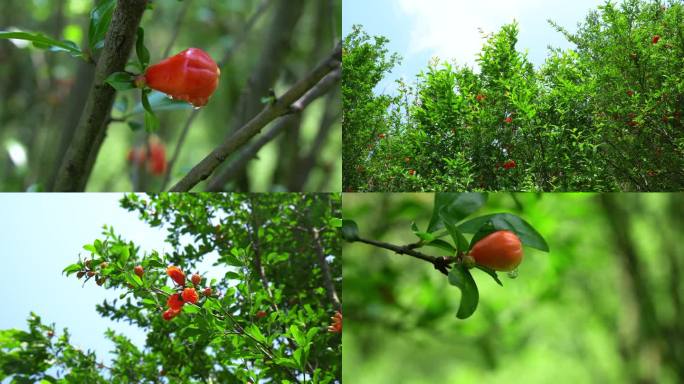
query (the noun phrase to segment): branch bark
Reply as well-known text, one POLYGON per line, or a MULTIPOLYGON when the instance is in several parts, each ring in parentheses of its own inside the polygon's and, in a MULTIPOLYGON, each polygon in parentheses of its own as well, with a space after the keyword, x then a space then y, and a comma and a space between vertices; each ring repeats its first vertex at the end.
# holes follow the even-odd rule
POLYGON ((136 38, 137 29, 147 4, 147 0, 118 0, 99 60, 95 72, 95 79, 75 133, 58 172, 53 191, 83 191, 86 185, 101 146, 106 134, 107 122, 115 97, 115 90, 104 82, 109 75, 115 72, 123 71, 136 38))
POLYGON ((224 142, 201 161, 182 179, 172 187, 170 191, 179 192, 188 191, 202 181, 208 178, 223 161, 263 129, 269 123, 279 117, 289 113, 298 112, 294 103, 319 82, 326 75, 340 67, 341 63, 341 44, 338 45, 329 56, 304 78, 291 87, 288 91, 275 101, 267 106, 257 115, 228 138, 224 142))
POLYGON ((320 230, 309 226, 309 231, 314 240, 314 248, 316 252, 319 266, 323 272, 323 277, 327 292, 330 299, 335 306, 337 310, 341 312, 342 308, 340 300, 335 288, 329 266, 325 256, 324 249, 321 243, 320 234, 320 230))

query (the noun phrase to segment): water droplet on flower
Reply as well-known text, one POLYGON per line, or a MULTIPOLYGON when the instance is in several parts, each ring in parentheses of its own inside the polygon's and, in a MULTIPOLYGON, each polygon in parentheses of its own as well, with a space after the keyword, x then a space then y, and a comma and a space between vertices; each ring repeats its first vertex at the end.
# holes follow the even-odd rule
POLYGON ((167 95, 168 99, 173 101, 174 100, 173 96, 169 95, 167 95))
POLYGON ((507 276, 511 279, 513 279, 517 278, 519 273, 517 268, 511 271, 507 272, 507 276))
POLYGON ((193 110, 200 110, 201 108, 201 106, 193 106, 193 110))

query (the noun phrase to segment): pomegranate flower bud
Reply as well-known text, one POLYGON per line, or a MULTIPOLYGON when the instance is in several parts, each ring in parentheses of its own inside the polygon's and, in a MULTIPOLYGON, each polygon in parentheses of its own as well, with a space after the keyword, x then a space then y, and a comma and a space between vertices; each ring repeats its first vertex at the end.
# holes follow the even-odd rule
POLYGON ((186 101, 196 107, 204 106, 217 87, 220 73, 218 66, 208 54, 199 48, 189 48, 177 54, 147 68, 143 78, 145 84, 151 88, 167 94, 173 98, 186 101))

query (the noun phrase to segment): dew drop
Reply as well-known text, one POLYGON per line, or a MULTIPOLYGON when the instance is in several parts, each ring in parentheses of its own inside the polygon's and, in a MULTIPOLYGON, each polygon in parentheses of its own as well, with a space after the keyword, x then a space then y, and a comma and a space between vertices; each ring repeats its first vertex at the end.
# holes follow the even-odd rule
POLYGON ((193 106, 193 110, 200 110, 201 108, 201 106, 193 106))
POLYGON ((174 100, 173 96, 169 95, 167 95, 168 99, 169 99, 173 101, 174 100))
POLYGON ((517 278, 519 273, 517 268, 511 271, 507 272, 507 276, 511 279, 513 279, 517 278))

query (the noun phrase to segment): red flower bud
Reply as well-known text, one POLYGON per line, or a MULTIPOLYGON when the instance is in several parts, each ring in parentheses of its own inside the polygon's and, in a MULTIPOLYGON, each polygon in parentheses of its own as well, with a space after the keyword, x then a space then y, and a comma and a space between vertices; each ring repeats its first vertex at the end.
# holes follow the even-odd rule
POLYGON ((511 116, 507 117, 504 120, 504 122, 508 124, 512 123, 513 120, 511 116))
POLYGON ((653 35, 652 42, 653 44, 657 44, 659 41, 661 37, 660 35, 655 35, 654 37, 653 35))
POLYGON ((504 169, 508 170, 516 167, 517 166, 515 161, 513 160, 509 160, 503 164, 504 169))
POLYGON ((167 273, 172 279, 177 284, 181 286, 185 286, 185 276, 184 274, 178 267, 174 266, 169 266, 167 269, 167 273))
POLYGON ((472 248, 469 253, 475 260, 477 264, 499 271, 510 271, 516 268, 522 260, 523 256, 523 252, 521 242, 517 235, 510 231, 501 230, 494 232, 479 240, 472 248))
POLYGON ((201 276, 197 274, 193 274, 191 278, 193 285, 198 286, 200 284, 201 280, 201 276))
POLYGON ((416 172, 416 171, 412 169, 410 170, 409 171, 409 175, 411 176, 415 176, 416 172))
POLYGON ((144 270, 142 266, 140 265, 138 265, 134 267, 134 272, 138 277, 142 278, 144 273, 144 270))
POLYGON ((479 102, 484 101, 486 97, 482 94, 478 94, 476 97, 476 100, 479 102))
POLYGON ((341 333, 342 331, 342 322, 343 318, 341 312, 337 311, 334 315, 335 316, 331 317, 332 322, 330 326, 328 326, 328 331, 330 332, 337 333, 341 333))
POLYGON ((265 311, 261 310, 257 312, 255 316, 259 319, 261 319, 267 316, 267 313, 265 311))
POLYGON ((195 289, 193 288, 187 288, 183 290, 182 295, 183 300, 187 302, 194 303, 192 304, 197 303, 198 299, 198 295, 195 289))
POLYGON ((184 304, 184 300, 181 297, 181 295, 176 293, 168 297, 167 302, 167 306, 172 309, 175 310, 180 310, 184 304))
POLYGON ((206 52, 197 48, 190 48, 147 68, 144 76, 145 84, 151 88, 167 94, 173 98, 183 100, 198 108, 205 105, 210 97, 218 86, 220 71, 217 65, 206 52))
POLYGON ((626 92, 629 97, 632 97, 634 95, 634 91, 632 90, 627 90, 626 92))

